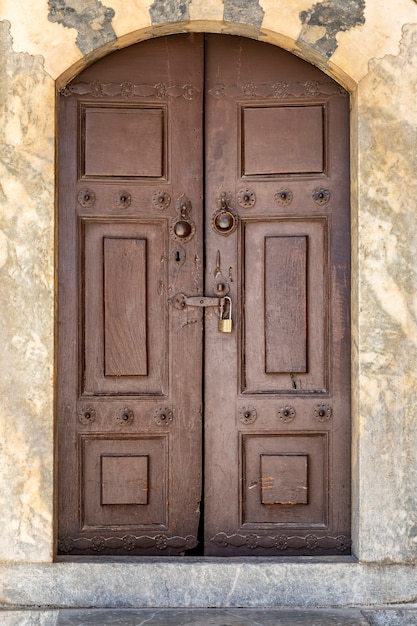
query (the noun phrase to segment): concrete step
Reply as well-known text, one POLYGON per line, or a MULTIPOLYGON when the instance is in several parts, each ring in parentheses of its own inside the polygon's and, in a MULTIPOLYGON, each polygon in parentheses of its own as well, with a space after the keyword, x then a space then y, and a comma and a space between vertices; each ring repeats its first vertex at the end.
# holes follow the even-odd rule
POLYGON ((333 609, 262 609, 256 608, 234 609, 121 609, 0 609, 0 625, 5 626, 103 626, 111 625, 120 626, 303 626, 402 626, 417 625, 417 606, 410 607, 369 609, 365 608, 333 609))

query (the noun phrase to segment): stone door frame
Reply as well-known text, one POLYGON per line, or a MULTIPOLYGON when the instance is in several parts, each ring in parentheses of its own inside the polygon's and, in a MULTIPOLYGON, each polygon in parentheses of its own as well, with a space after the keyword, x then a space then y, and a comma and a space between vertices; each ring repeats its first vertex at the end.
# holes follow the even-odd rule
POLYGON ((1 401, 3 424, 1 443, 6 457, 0 500, 2 535, 0 542, 2 602, 14 605, 117 606, 267 606, 375 604, 413 601, 415 590, 417 495, 415 411, 417 382, 415 370, 417 336, 413 315, 415 280, 413 200, 417 193, 411 146, 417 127, 417 112, 413 109, 416 75, 417 4, 411 0, 402 0, 394 16, 375 0, 366 1, 365 22, 348 32, 336 32, 337 50, 324 47, 331 37, 315 40, 311 30, 300 35, 302 6, 282 1, 283 12, 265 10, 263 21, 254 25, 250 10, 239 18, 207 5, 203 7, 195 0, 190 21, 166 22, 163 15, 149 17, 149 6, 122 17, 116 34, 105 43, 92 41, 81 53, 73 28, 48 22, 47 8, 38 9, 41 20, 31 19, 31 28, 7 0, 1 23, 6 63, 6 93, 10 101, 5 124, 7 177, 2 181, 6 202, 2 226, 0 263, 4 309, 8 314, 0 365, 2 376, 1 401), (351 93, 351 141, 352 293, 353 553, 356 559, 261 561, 251 564, 234 559, 225 564, 207 559, 184 563, 163 561, 119 563, 54 562, 53 416, 54 202, 54 89, 60 90, 86 65, 115 49, 161 34, 180 33, 186 31, 225 32, 259 39, 282 47, 319 66, 351 93))

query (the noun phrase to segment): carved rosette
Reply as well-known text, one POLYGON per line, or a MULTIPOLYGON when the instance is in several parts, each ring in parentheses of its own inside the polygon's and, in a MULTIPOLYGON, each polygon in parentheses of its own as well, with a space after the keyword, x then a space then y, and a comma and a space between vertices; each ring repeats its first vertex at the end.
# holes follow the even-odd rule
POLYGON ((325 422, 329 420, 331 418, 332 414, 332 409, 330 405, 323 403, 316 405, 314 409, 314 419, 315 419, 320 422, 325 422))
POLYGON ((280 98, 284 98, 288 96, 290 85, 285 82, 282 81, 275 83, 272 85, 273 89, 273 97, 278 99, 280 98))
POLYGON ((173 419, 173 410, 168 407, 159 407, 155 412, 153 418, 158 426, 169 426, 173 419))
POLYGON ((80 190, 77 195, 77 200, 80 205, 84 208, 90 208, 95 203, 96 197, 94 191, 90 189, 85 188, 80 190))
POLYGON ((284 535, 258 535, 253 533, 246 535, 237 533, 229 535, 221 531, 210 539, 217 547, 224 548, 234 547, 239 548, 245 547, 251 550, 260 549, 275 550, 281 552, 286 550, 298 552, 304 552, 307 550, 313 553, 317 551, 323 552, 336 550, 341 553, 349 553, 351 545, 351 541, 349 537, 343 535, 337 536, 318 536, 311 534, 305 536, 294 535, 290 536, 284 535))
POLYGON ((129 207, 131 203, 131 194, 125 191, 120 191, 115 195, 114 199, 114 203, 117 208, 125 209, 129 207))
POLYGON ((274 195, 275 202, 279 205, 281 206, 285 206, 289 205, 292 201, 293 197, 293 194, 291 190, 287 189, 278 189, 274 195))
POLYGON ((278 410, 277 415, 280 420, 285 423, 289 423, 293 421, 295 419, 296 413, 295 409, 291 406, 289 405, 285 405, 287 406, 282 407, 278 410))
POLYGON ((313 191, 312 195, 314 202, 320 206, 322 206, 328 203, 330 199, 330 191, 326 189, 322 188, 318 188, 313 191))
POLYGON ((104 537, 99 536, 92 538, 91 545, 91 549, 96 552, 100 552, 104 550, 106 545, 106 543, 104 537))
POLYGON ((183 86, 183 93, 182 95, 184 99, 188 100, 192 100, 198 95, 199 91, 197 88, 190 84, 187 84, 183 86))
POLYGON ((78 418, 79 422, 85 425, 88 425, 94 422, 96 418, 96 412, 94 408, 90 407, 86 407, 78 411, 78 418))
POLYGON ((123 544, 123 549, 127 551, 130 551, 135 549, 136 545, 136 538, 131 535, 127 535, 122 538, 123 544))
POLYGON ((318 97, 320 94, 320 83, 317 81, 308 81, 304 83, 305 91, 305 95, 306 95, 310 97, 318 97))
POLYGON ((103 97, 104 93, 104 84, 98 81, 93 81, 90 85, 90 92, 92 96, 96 98, 100 98, 103 97))
POLYGON ((125 408, 120 409, 117 414, 116 417, 116 421, 120 424, 126 425, 130 425, 133 422, 134 418, 134 414, 133 410, 127 407, 123 407, 125 408))
POLYGON ((255 204, 256 200, 256 196, 254 191, 250 189, 244 189, 240 190, 237 197, 238 201, 238 204, 243 208, 252 208, 255 204))
POLYGON ((120 91, 123 98, 128 99, 132 98, 134 95, 134 84, 131 82, 123 82, 120 86, 120 91))
POLYGON ((249 98, 255 98, 257 94, 256 93, 257 86, 255 84, 251 83, 244 83, 246 84, 242 85, 242 90, 244 97, 249 98))
POLYGON ((254 423, 257 418, 257 412, 255 407, 250 405, 249 406, 241 407, 239 411, 238 417, 240 422, 246 425, 254 423))
POLYGON ((163 210, 168 208, 171 202, 171 197, 166 191, 158 190, 153 193, 152 198, 152 203, 154 207, 160 210, 163 210))

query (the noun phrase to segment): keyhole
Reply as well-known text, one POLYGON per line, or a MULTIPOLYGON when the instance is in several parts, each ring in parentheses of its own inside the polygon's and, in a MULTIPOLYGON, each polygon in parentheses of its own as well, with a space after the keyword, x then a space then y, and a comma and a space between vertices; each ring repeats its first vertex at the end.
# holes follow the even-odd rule
POLYGON ((176 262, 180 262, 181 258, 180 260, 180 252, 177 250, 175 254, 175 260, 176 262))

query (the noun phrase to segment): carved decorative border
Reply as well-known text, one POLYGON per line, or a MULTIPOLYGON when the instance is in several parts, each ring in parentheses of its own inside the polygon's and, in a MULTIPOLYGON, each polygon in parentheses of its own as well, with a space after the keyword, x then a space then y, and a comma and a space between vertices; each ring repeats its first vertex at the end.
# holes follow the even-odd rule
POLYGON ((185 537, 175 536, 169 536, 160 534, 155 536, 142 535, 144 536, 126 535, 119 537, 110 537, 96 536, 91 538, 83 537, 75 538, 68 536, 60 538, 58 542, 58 549, 61 554, 69 554, 74 551, 78 552, 94 552, 99 553, 109 549, 130 552, 133 550, 142 550, 157 549, 161 551, 170 548, 181 551, 190 550, 198 545, 197 539, 193 536, 189 535, 185 537))
POLYGON ((80 95, 87 95, 96 98, 102 98, 106 96, 120 96, 127 100, 136 97, 148 98, 155 97, 162 101, 171 98, 182 97, 187 100, 192 100, 200 93, 199 89, 190 84, 180 85, 168 85, 165 83, 150 84, 146 83, 142 84, 135 84, 131 82, 115 83, 105 83, 98 81, 94 81, 90 83, 76 83, 67 85, 60 93, 65 97, 75 94, 80 95))
POLYGON ((245 547, 253 550, 258 548, 275 549, 279 552, 287 550, 307 550, 313 553, 317 550, 337 550, 342 553, 350 553, 351 541, 349 537, 343 535, 337 536, 318 536, 311 534, 304 536, 291 536, 279 534, 273 535, 258 535, 253 533, 245 535, 239 534, 228 535, 223 532, 217 534, 210 539, 216 546, 221 548, 232 547, 240 548, 245 547))
POLYGON ((228 98, 243 98, 247 99, 272 97, 276 99, 284 99, 292 97, 308 97, 312 98, 324 95, 330 96, 335 95, 347 96, 347 92, 340 86, 332 82, 320 83, 317 81, 309 81, 302 83, 299 82, 289 83, 281 81, 271 84, 258 84, 248 83, 241 85, 231 85, 217 84, 209 90, 209 94, 217 99, 228 98))

